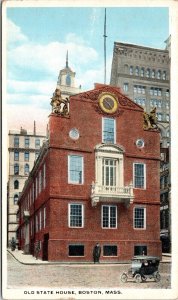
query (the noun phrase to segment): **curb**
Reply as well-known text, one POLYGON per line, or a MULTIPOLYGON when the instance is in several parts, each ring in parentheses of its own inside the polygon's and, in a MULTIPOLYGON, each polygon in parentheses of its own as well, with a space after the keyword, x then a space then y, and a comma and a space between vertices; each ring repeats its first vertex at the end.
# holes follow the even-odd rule
MULTIPOLYGON (((131 263, 130 261, 114 262, 115 263, 105 262, 100 262, 100 263, 96 265, 92 262, 51 262, 41 263, 39 259, 38 261, 39 261, 38 263, 32 262, 23 262, 16 257, 13 253, 13 252, 8 249, 7 250, 7 251, 15 260, 24 265, 34 265, 36 266, 41 265, 45 266, 52 265, 71 265, 91 266, 91 265, 100 266, 113 265, 111 266, 122 265, 130 265, 131 263)), ((168 264, 173 263, 170 261, 160 261, 160 264, 165 264, 170 263, 168 264)))

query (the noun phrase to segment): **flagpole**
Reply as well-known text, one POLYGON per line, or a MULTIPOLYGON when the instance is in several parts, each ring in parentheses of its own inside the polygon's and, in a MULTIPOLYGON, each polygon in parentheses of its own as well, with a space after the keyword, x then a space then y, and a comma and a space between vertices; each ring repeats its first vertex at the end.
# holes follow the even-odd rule
POLYGON ((106 30, 106 9, 105 7, 105 11, 104 24, 104 36, 103 34, 104 40, 104 84, 106 84, 106 37, 107 39, 106 30))

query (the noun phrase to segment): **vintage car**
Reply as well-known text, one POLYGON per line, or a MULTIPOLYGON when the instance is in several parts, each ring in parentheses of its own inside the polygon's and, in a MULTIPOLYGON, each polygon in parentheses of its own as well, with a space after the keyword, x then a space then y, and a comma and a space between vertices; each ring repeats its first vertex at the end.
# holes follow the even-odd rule
POLYGON ((160 259, 159 257, 151 256, 146 256, 142 255, 144 256, 134 256, 132 260, 131 267, 127 272, 123 272, 120 278, 122 282, 127 282, 128 279, 133 279, 138 283, 146 281, 148 278, 153 279, 157 282, 160 281, 161 277, 159 272, 158 270, 160 259))

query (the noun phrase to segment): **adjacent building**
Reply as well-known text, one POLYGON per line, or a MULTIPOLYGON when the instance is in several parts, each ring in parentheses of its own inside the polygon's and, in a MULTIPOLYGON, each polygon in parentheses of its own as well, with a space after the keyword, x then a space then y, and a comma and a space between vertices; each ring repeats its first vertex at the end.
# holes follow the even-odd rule
POLYGON ((39 156, 24 187, 18 202, 19 206, 19 234, 20 248, 27 253, 35 254, 36 245, 40 246, 39 257, 44 260, 67 262, 88 262, 93 260, 92 254, 94 245, 99 242, 101 246, 101 261, 115 262, 130 259, 133 255, 144 254, 161 256, 160 227, 160 190, 159 186, 160 158, 160 137, 159 132, 154 124, 147 124, 143 116, 143 108, 132 101, 117 87, 108 85, 96 84, 94 89, 70 97, 68 102, 62 100, 61 93, 58 89, 52 99, 52 106, 58 103, 58 107, 52 107, 52 112, 49 118, 49 133, 48 140, 44 143, 39 156))
POLYGON ((30 172, 34 165, 34 163, 38 156, 42 145, 46 137, 44 134, 38 133, 36 131, 36 126, 34 121, 34 127, 33 132, 29 132, 22 128, 18 131, 12 130, 9 131, 9 146, 8 150, 9 154, 9 162, 8 195, 7 210, 8 214, 7 235, 8 235, 7 240, 9 244, 13 237, 17 239, 16 231, 18 226, 17 214, 18 206, 18 202, 19 196, 24 186, 24 184, 28 177, 30 172))

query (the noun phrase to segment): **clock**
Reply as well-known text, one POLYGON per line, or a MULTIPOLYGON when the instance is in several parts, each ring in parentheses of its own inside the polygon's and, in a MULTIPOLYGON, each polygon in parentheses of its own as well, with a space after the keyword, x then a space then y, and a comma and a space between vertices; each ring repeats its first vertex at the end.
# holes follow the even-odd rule
POLYGON ((118 107, 118 102, 116 98, 113 94, 107 93, 102 93, 99 97, 99 105, 102 110, 106 113, 112 114, 115 113, 118 107))

